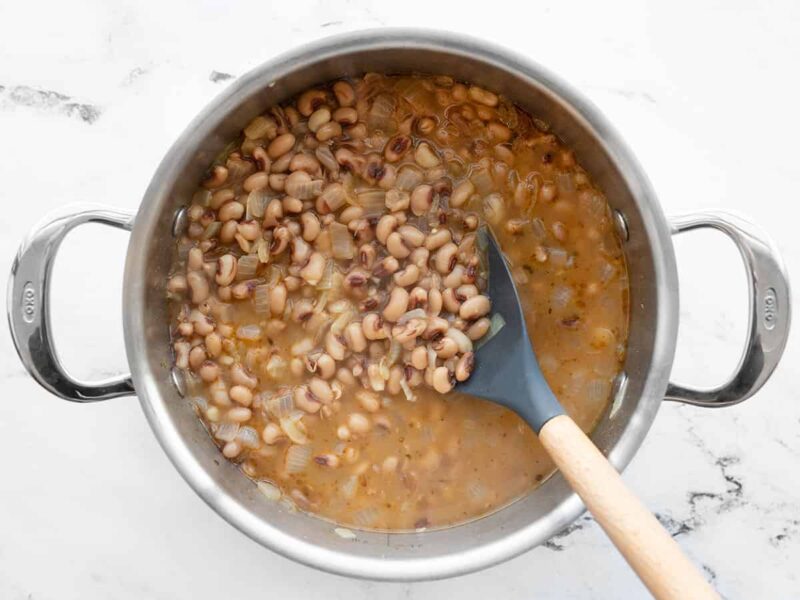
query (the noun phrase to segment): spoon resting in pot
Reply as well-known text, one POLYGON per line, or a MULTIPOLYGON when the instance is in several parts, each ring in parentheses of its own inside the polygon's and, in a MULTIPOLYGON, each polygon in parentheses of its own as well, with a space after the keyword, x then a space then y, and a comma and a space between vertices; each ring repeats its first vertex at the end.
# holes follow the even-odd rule
POLYGON ((507 264, 494 236, 485 227, 480 234, 481 243, 485 245, 489 272, 488 289, 494 319, 499 315, 506 323, 476 351, 475 368, 470 378, 456 387, 457 391, 486 399, 512 409, 529 424, 565 478, 648 589, 657 599, 682 600, 719 599, 718 595, 653 515, 626 486, 618 473, 586 435, 565 412, 549 387, 542 373, 530 342, 517 291, 507 264))

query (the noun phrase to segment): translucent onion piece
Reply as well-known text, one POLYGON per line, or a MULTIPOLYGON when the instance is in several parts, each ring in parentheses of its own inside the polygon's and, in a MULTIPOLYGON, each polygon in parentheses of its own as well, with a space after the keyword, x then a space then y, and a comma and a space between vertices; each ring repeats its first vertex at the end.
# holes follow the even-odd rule
POLYGON ((229 442, 235 440, 239 430, 239 423, 221 423, 213 434, 216 438, 222 441, 229 442))
POLYGON ((610 382, 604 379, 597 378, 590 381, 586 384, 586 396, 588 400, 592 405, 597 406, 603 405, 607 401, 611 388, 610 382))
POLYGON ((287 417, 285 417, 280 419, 280 424, 282 429, 293 443, 301 445, 307 444, 309 440, 306 434, 305 428, 302 422, 303 413, 299 411, 295 411, 287 417))
POLYGON ((192 203, 201 206, 208 206, 212 195, 212 191, 204 189, 200 189, 193 195, 192 199, 192 203))
POLYGON ((240 281, 249 279, 255 276, 257 268, 260 262, 258 256, 254 255, 243 255, 238 260, 238 265, 236 279, 240 281))
POLYGON ((473 344, 469 337, 463 332, 454 327, 450 327, 445 335, 447 337, 451 339, 457 343, 460 352, 463 353, 468 352, 473 350, 473 344))
POLYGON ((332 314, 340 315, 352 311, 352 304, 349 300, 345 299, 340 299, 328 305, 328 311, 332 314))
POLYGON ((332 152, 329 146, 319 146, 315 151, 315 155, 324 168, 333 174, 338 173, 339 169, 339 165, 332 152))
POLYGON ((292 190, 295 197, 301 200, 310 200, 320 195, 323 191, 324 181, 320 179, 305 181, 297 185, 295 189, 292 190))
POLYGON ((356 316, 356 312, 351 310, 347 310, 341 313, 333 322, 331 325, 330 330, 332 332, 336 335, 341 335, 345 328, 356 316))
POLYGON ((312 449, 310 446, 296 445, 292 445, 287 450, 285 458, 285 469, 288 474, 293 474, 304 472, 311 459, 312 449))
POLYGON ((559 173, 556 179, 557 185, 561 193, 572 193, 575 189, 574 181, 571 173, 559 173))
POLYGON ((325 310, 328 300, 329 296, 329 292, 327 291, 323 291, 315 302, 313 312, 318 314, 325 310))
POLYGON ((267 409, 271 415, 277 419, 280 419, 288 417, 293 413, 294 409, 293 393, 288 389, 281 390, 267 401, 267 409))
POLYGON ((405 165, 398 170, 398 172, 395 183, 396 188, 402 191, 411 191, 423 182, 424 176, 421 170, 417 167, 413 165, 405 165))
POLYGON ((258 432, 252 427, 246 426, 240 428, 237 434, 236 439, 241 442, 243 446, 253 449, 257 449, 260 445, 260 438, 258 432))
POLYGON ((475 346, 476 349, 478 349, 491 340, 506 324, 504 319, 500 313, 494 313, 491 318, 490 323, 490 327, 487 333, 479 340, 475 346))
MULTIPOLYGON (((397 361, 402 351, 402 347, 400 343, 396 340, 392 339, 390 343, 389 351, 385 357, 389 366, 394 365, 397 361)), ((387 373, 386 379, 388 379, 388 375, 387 373)))
POLYGON ((367 218, 380 215, 388 211, 385 205, 385 192, 382 190, 369 190, 357 194, 358 205, 362 207, 364 211, 364 217, 367 218))
POLYGON ((367 116, 367 124, 370 129, 377 130, 387 134, 393 133, 396 128, 396 124, 392 116, 395 106, 395 101, 393 97, 387 94, 380 94, 374 100, 367 116))
POLYGON ((416 397, 413 393, 405 377, 402 377, 399 383, 407 401, 412 402, 416 402, 416 397))
POLYGON ((548 254, 549 260, 551 264, 557 267, 564 267, 569 265, 569 256, 566 250, 560 248, 554 247, 548 248, 548 254))
POLYGON ((547 234, 545 226, 541 218, 536 217, 531 222, 531 227, 533 235, 539 240, 543 240, 547 234))
POLYGON ((255 245, 255 254, 258 258, 260 262, 265 264, 269 262, 270 258, 269 247, 269 243, 263 237, 256 240, 255 245))
POLYGON ((319 290, 329 290, 333 288, 334 277, 335 269, 335 262, 332 260, 328 260, 322 277, 316 287, 319 290))
POLYGON ((253 219, 260 219, 264 217, 266 204, 269 200, 269 192, 265 189, 259 189, 249 193, 246 204, 246 217, 248 220, 253 219))
POLYGON ((214 221, 208 225, 201 236, 201 239, 206 240, 217 236, 223 224, 219 221, 214 221))
POLYGON ((272 264, 267 269, 266 282, 267 286, 273 286, 280 281, 283 276, 283 272, 280 266, 272 264))
POLYGON ((427 319, 427 314, 424 309, 420 308, 416 308, 409 311, 400 316, 397 321, 397 324, 401 325, 406 323, 412 319, 416 318, 427 319))
POLYGON ((481 195, 486 195, 494 190, 494 183, 489 172, 486 168, 481 167, 473 171, 473 172, 470 178, 477 191, 481 195))
POLYGON ((270 313, 269 292, 269 285, 265 284, 256 287, 254 293, 254 308, 257 313, 270 313))
POLYGON ((260 340, 262 336, 262 330, 260 326, 256 324, 246 324, 238 327, 236 331, 236 337, 243 340, 252 341, 260 340))
POLYGON ((349 529, 338 527, 334 529, 334 533, 340 537, 346 540, 354 540, 358 538, 355 533, 349 529))
POLYGON ((557 309, 562 309, 566 307, 571 300, 573 295, 571 287, 563 285, 557 285, 552 291, 550 300, 553 307, 557 309))
POLYGON ((275 502, 281 498, 282 494, 280 489, 276 486, 270 482, 264 481, 257 481, 256 484, 259 491, 264 495, 267 500, 275 502))
POLYGON ((346 499, 352 499, 355 495, 357 491, 358 477, 354 476, 351 476, 341 485, 340 490, 341 495, 346 499))
POLYGON ((343 185, 338 183, 332 183, 326 187, 318 199, 332 212, 334 212, 347 202, 347 193, 343 185))
POLYGON ((353 238, 347 226, 338 222, 333 222, 329 227, 331 238, 332 250, 332 254, 335 259, 349 260, 353 258, 354 254, 354 249, 353 238))
POLYGON ((287 362, 278 354, 273 354, 267 362, 266 369, 269 376, 273 379, 278 379, 283 375, 288 367, 287 362))
POLYGON ((353 520, 359 527, 369 527, 375 524, 380 514, 377 508, 373 506, 369 506, 353 513, 353 520))

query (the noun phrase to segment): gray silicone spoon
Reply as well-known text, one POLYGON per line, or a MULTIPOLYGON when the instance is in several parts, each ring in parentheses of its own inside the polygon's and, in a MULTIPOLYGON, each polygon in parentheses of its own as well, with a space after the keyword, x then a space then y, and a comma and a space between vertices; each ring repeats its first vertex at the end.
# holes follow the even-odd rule
POLYGON ((584 433, 564 411, 543 376, 529 338, 518 294, 507 264, 494 236, 484 229, 480 233, 481 246, 485 245, 489 271, 488 294, 492 302, 492 313, 501 315, 506 324, 476 351, 475 368, 470 378, 457 386, 455 390, 492 401, 512 409, 529 424, 567 481, 584 502, 587 508, 653 595, 661 600, 720 598, 653 515, 625 485, 618 473, 584 433))

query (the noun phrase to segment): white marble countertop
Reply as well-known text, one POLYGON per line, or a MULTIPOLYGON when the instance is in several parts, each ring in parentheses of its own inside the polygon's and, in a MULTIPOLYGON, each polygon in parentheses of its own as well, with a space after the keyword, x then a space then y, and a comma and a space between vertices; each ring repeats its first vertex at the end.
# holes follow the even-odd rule
MULTIPOLYGON (((88 201, 134 209, 163 153, 196 112, 230 82, 223 74, 236 75, 290 47, 336 32, 389 25, 444 26, 505 44, 555 70, 592 99, 617 126, 648 171, 667 213, 717 207, 743 211, 773 235, 796 277, 800 252, 797 150, 800 97, 796 60, 800 53, 800 5, 793 2, 630 2, 613 9, 607 2, 527 3, 524 14, 503 0, 484 7, 444 8, 446 3, 272 2, 176 1, 153 5, 125 0, 77 0, 73 2, 5 2, 0 5, 0 273, 7 273, 22 235, 47 212, 69 202, 88 201)), ((383 584, 350 580, 317 572, 262 549, 216 516, 180 478, 158 446, 134 398, 82 406, 59 401, 35 384, 18 362, 6 327, 0 329, 0 599, 17 600, 300 598, 464 598, 640 598, 647 594, 593 521, 585 518, 570 533, 507 563, 470 576, 423 584, 383 584)), ((755 399, 717 412, 666 403, 625 476, 727 598, 787 598, 800 596, 800 476, 800 387, 791 375, 799 354, 795 336, 776 375, 755 399)), ((89 378, 125 370, 119 299, 126 234, 94 226, 80 229, 64 245, 54 276, 55 333, 66 364, 75 374, 89 378)), ((733 369, 743 340, 746 299, 743 271, 733 246, 712 232, 685 235, 676 242, 682 290, 681 327, 674 379, 699 385, 720 382, 733 369)))

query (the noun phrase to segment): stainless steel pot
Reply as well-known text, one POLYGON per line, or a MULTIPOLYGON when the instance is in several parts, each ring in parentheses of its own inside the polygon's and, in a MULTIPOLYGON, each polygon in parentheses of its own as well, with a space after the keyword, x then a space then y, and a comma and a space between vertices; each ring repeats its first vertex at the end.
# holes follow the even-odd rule
POLYGON ((554 76, 527 60, 474 39, 431 32, 383 30, 337 36, 295 51, 257 68, 231 85, 192 122, 159 165, 136 216, 95 206, 74 208, 35 230, 22 245, 13 267, 9 290, 9 322, 22 362, 41 385, 62 398, 83 403, 137 393, 147 418, 166 453, 196 492, 230 523, 264 546, 308 565, 339 574, 385 580, 414 580, 440 578, 470 572, 503 561, 547 540, 579 516, 584 507, 558 474, 530 494, 505 509, 471 523, 440 531, 398 534, 358 532, 355 542, 335 535, 331 523, 301 514, 293 514, 261 497, 255 486, 220 455, 173 378, 164 285, 172 254, 176 216, 211 160, 258 113, 308 87, 346 75, 373 71, 393 73, 421 72, 451 75, 496 90, 551 124, 606 193, 618 219, 629 268, 631 291, 630 334, 624 381, 591 438, 617 468, 624 469, 643 440, 664 398, 704 406, 728 406, 748 398, 764 384, 781 357, 789 330, 790 308, 787 278, 776 249, 765 236, 740 217, 710 212, 666 220, 646 177, 616 133, 592 105, 554 76), (78 382, 66 373, 56 357, 51 339, 48 306, 49 275, 58 245, 69 230, 85 222, 100 222, 131 231, 124 277, 124 331, 131 374, 103 382, 78 382), (747 269, 750 298, 749 328, 744 354, 732 379, 714 390, 700 391, 669 382, 678 326, 678 285, 671 234, 709 226, 729 235, 738 246, 747 269))

